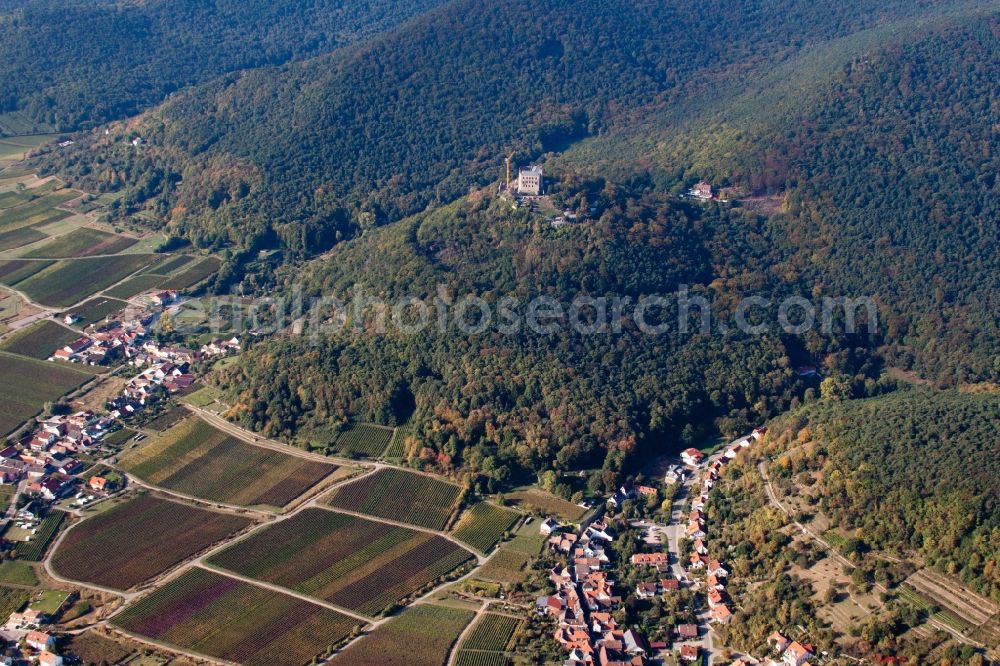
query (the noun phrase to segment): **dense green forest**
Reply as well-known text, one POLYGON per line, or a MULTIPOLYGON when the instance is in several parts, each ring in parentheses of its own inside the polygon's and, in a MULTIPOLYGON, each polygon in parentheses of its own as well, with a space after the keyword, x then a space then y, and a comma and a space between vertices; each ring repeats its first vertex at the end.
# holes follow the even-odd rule
POLYGON ((276 65, 326 52, 378 33, 436 5, 435 0, 365 0, 347 5, 339 0, 297 0, 276 2, 255 0, 153 0, 142 2, 32 0, 0 4, 0 112, 21 111, 36 122, 62 130, 83 128, 132 115, 163 100, 168 94, 229 72, 276 65))
POLYGON ((820 471, 818 509, 830 517, 834 524, 858 536, 860 549, 870 548, 900 553, 917 552, 929 565, 960 578, 971 587, 1000 600, 1000 506, 1000 459, 996 454, 998 428, 1000 424, 1000 394, 994 390, 983 393, 915 389, 864 400, 814 402, 773 422, 770 436, 808 442, 804 455, 789 455, 773 468, 777 475, 795 477, 807 471, 820 471))
POLYGON ((485 8, 472 0, 455 0, 371 41, 308 62, 226 78, 180 94, 134 123, 115 129, 109 137, 98 133, 59 154, 52 166, 81 186, 99 190, 125 188, 122 211, 145 207, 200 245, 278 246, 300 255, 320 252, 362 228, 395 220, 449 200, 498 177, 503 155, 515 149, 520 164, 581 138, 625 125, 646 112, 671 104, 714 79, 785 59, 802 47, 936 4, 856 0, 823 7, 803 0, 757 0, 564 2, 517 0, 485 8), (136 151, 127 141, 140 134, 147 144, 136 151))
MULTIPOLYGON (((308 438, 310 430, 356 418, 390 424, 411 418, 406 450, 412 461, 445 470, 480 473, 488 483, 512 480, 547 470, 594 469, 596 488, 610 489, 625 471, 649 455, 698 443, 717 429, 732 436, 789 406, 809 384, 794 375, 792 360, 777 330, 757 338, 737 331, 698 336, 697 313, 687 335, 680 333, 676 301, 671 299, 658 320, 669 324, 664 334, 642 333, 627 310, 619 332, 610 326, 618 320, 606 316, 607 330, 589 335, 563 323, 553 334, 528 331, 501 332, 497 320, 480 335, 461 332, 450 315, 443 330, 434 324, 415 336, 389 325, 379 334, 374 310, 361 317, 351 310, 352 325, 330 335, 281 336, 255 346, 218 379, 237 405, 232 415, 251 427, 275 436, 308 438)), ((639 194, 600 181, 553 183, 554 199, 567 207, 598 210, 588 223, 556 229, 532 212, 495 197, 479 195, 373 231, 336 247, 328 256, 284 278, 303 289, 303 298, 336 296, 348 302, 363 296, 396 299, 406 296, 457 301, 469 294, 481 296, 496 309, 503 296, 524 299, 511 309, 523 319, 528 298, 550 296, 566 307, 578 296, 639 299, 648 294, 671 295, 680 284, 703 284, 741 262, 741 242, 726 230, 741 219, 690 207, 649 190, 639 194)), ((875 372, 862 349, 831 358, 831 365, 848 374, 875 372)), ((723 300, 715 310, 720 318, 732 313, 733 303, 723 300)), ((839 344, 862 347, 865 339, 844 337, 839 344)))

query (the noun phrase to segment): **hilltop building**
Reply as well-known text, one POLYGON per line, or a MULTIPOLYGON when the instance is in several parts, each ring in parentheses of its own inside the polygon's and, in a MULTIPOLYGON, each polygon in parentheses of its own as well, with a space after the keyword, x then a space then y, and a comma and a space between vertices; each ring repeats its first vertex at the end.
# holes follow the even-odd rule
POLYGON ((517 186, 518 194, 524 195, 535 196, 542 194, 544 187, 544 179, 542 167, 536 166, 532 166, 528 168, 519 170, 517 186))

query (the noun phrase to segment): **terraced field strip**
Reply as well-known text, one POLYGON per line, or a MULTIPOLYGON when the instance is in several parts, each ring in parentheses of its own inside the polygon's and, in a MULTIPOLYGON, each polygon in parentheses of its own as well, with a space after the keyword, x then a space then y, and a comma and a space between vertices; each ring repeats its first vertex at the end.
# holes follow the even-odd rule
POLYGON ((79 333, 51 320, 41 320, 33 324, 11 334, 0 343, 1 350, 39 360, 44 360, 50 357, 55 351, 80 337, 79 333))
POLYGON ((37 258, 76 258, 94 255, 115 254, 130 247, 136 243, 137 239, 119 235, 91 228, 81 227, 67 234, 60 236, 45 244, 32 250, 22 256, 37 258))
POLYGON ((908 583, 905 583, 897 588, 897 592, 906 600, 918 608, 928 613, 930 617, 944 624, 962 634, 968 633, 972 626, 947 609, 937 610, 933 601, 908 583))
POLYGON ((59 575, 72 580, 91 583, 112 589, 125 590, 160 574, 217 542, 250 526, 253 522, 245 517, 203 509, 144 494, 117 505, 71 528, 58 545, 51 560, 51 565, 59 575))
POLYGON ((375 473, 339 487, 325 501, 332 507, 438 530, 443 529, 459 502, 462 490, 456 485, 427 476, 394 468, 382 468, 375 473))
POLYGON ((438 580, 472 558, 472 554, 440 536, 316 508, 308 508, 288 519, 269 526, 211 557, 207 564, 328 601, 338 606, 373 617, 438 580))
POLYGON ((357 623, 353 618, 291 596, 199 568, 194 568, 130 606, 110 620, 112 624, 126 631, 193 652, 250 666, 301 666, 325 655, 331 646, 336 646, 347 638, 357 623))
POLYGON ((54 401, 93 378, 93 374, 69 365, 42 361, 0 353, 0 376, 3 380, 0 384, 0 434, 7 434, 40 412, 46 403, 54 401))
POLYGON ((1000 607, 989 599, 966 588, 960 583, 928 569, 922 569, 908 578, 906 582, 923 594, 930 597, 939 606, 949 609, 969 624, 977 626, 985 623, 1000 611, 1000 607))
POLYGON ((509 532, 521 517, 517 512, 502 508, 485 501, 475 504, 465 511, 453 533, 454 537, 468 544, 482 552, 487 552, 509 532))
POLYGON ((335 465, 256 446, 219 431, 195 416, 175 425, 144 447, 126 456, 120 463, 125 470, 152 485, 202 499, 247 507, 257 506, 278 509, 284 507, 335 471, 335 465))
POLYGON ((348 648, 334 656, 330 663, 336 666, 442 666, 447 660, 452 647, 463 630, 475 615, 471 611, 429 604, 421 604, 409 608, 397 617, 378 627, 368 636, 352 643, 348 648))

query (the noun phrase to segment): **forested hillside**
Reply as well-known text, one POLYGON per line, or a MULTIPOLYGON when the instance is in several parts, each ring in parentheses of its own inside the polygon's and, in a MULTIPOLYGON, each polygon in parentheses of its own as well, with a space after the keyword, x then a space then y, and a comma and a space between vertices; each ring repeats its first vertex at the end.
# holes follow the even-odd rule
POLYGON ((58 157, 52 166, 80 185, 98 190, 126 188, 123 211, 145 206, 200 245, 226 244, 279 246, 300 254, 318 253, 362 228, 391 221, 464 195, 469 187, 496 179, 505 152, 516 150, 520 163, 635 119, 637 114, 666 105, 713 80, 784 59, 802 47, 936 4, 932 3, 853 1, 822 6, 801 0, 720 0, 569 2, 515 0, 486 8, 472 0, 456 0, 366 44, 304 63, 222 80, 183 94, 106 138, 98 133, 58 157), (140 133, 147 143, 140 151, 133 150, 126 140, 140 133))
POLYGON ((804 442, 804 454, 790 455, 772 466, 776 473, 794 476, 804 471, 820 471, 818 508, 831 518, 834 524, 858 536, 866 548, 919 554, 930 565, 958 577, 971 586, 996 599, 1000 599, 1000 505, 1000 457, 996 455, 997 435, 1000 430, 1000 393, 965 393, 957 391, 910 390, 872 399, 841 402, 826 400, 813 403, 772 422, 769 437, 804 442))
POLYGON ((329 51, 349 43, 372 36, 437 4, 436 0, 367 0, 346 4, 338 0, 220 0, 212 3, 199 0, 151 0, 144 2, 35 0, 0 3, 0 112, 21 111, 36 122, 64 131, 91 126, 131 115, 162 101, 167 94, 228 72, 280 64, 329 51))
MULTIPOLYGON (((504 332, 498 313, 484 332, 471 335, 458 329, 452 313, 443 331, 434 322, 418 334, 406 334, 390 323, 380 334, 374 309, 366 319, 352 315, 351 327, 318 337, 279 336, 250 350, 218 379, 234 401, 233 417, 270 435, 310 441, 310 431, 356 418, 394 425, 410 418, 406 449, 410 459, 447 471, 465 470, 482 476, 493 485, 547 470, 595 469, 594 488, 611 489, 624 472, 649 455, 699 443, 716 428, 732 436, 787 407, 804 388, 778 335, 751 336, 735 331, 715 336, 696 336, 698 325, 681 335, 675 301, 649 323, 667 322, 667 331, 650 335, 639 330, 628 307, 618 332, 610 304, 602 320, 606 328, 590 334, 573 328, 565 315, 552 333, 531 332, 524 322, 529 299, 548 295, 567 308, 578 295, 638 300, 649 293, 670 296, 681 283, 704 284, 741 262, 742 242, 733 234, 728 251, 721 248, 727 225, 738 220, 677 204, 653 192, 637 193, 609 184, 568 182, 553 184, 557 200, 572 207, 600 209, 591 222, 558 229, 501 199, 477 195, 371 232, 335 248, 327 257, 288 277, 286 286, 302 286, 304 297, 335 296, 346 302, 365 296, 386 298, 392 306, 405 296, 459 302, 465 295, 479 295, 496 309, 504 296, 522 299, 510 309, 521 322, 517 330, 504 332)), ((844 360, 843 372, 863 372, 864 353, 844 360)), ((475 308, 465 320, 476 323, 475 308)))

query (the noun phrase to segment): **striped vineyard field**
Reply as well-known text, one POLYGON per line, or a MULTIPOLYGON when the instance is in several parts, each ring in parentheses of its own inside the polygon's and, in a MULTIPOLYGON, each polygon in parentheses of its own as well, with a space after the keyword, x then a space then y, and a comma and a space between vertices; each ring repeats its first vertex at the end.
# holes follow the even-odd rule
POLYGON ((388 446, 393 435, 393 429, 372 424, 359 423, 340 433, 332 445, 333 449, 344 454, 374 458, 382 456, 388 446))
POLYGON ((283 507, 334 471, 336 465, 307 459, 252 445, 225 434, 197 418, 189 418, 169 427, 163 435, 137 451, 126 456, 121 462, 123 468, 150 484, 203 499, 241 506, 283 507))
POLYGON ((440 536, 350 516, 319 508, 311 508, 267 528, 213 556, 209 561, 210 565, 235 572, 243 576, 291 589, 370 616, 375 616, 438 580, 472 558, 472 554, 440 536))
POLYGON ((475 615, 470 611, 427 604, 422 604, 408 609, 334 657, 330 663, 334 666, 441 666, 446 663, 450 651, 458 637, 475 615))
POLYGON ((196 567, 135 603, 110 621, 123 630, 201 654, 250 666, 300 666, 328 653, 349 636, 357 624, 354 619, 318 605, 196 567))
POLYGON ((59 574, 72 580, 88 582, 119 590, 128 589, 163 572, 224 538, 249 526, 252 522, 244 517, 211 511, 146 495, 140 495, 86 520, 70 529, 55 551, 51 564, 59 574))
POLYGON ((500 652, 507 650, 513 637, 522 624, 522 619, 502 614, 488 612, 484 614, 460 647, 463 650, 470 650, 500 652))
POLYGON ((476 548, 482 552, 488 552, 513 527, 520 518, 520 514, 494 505, 487 502, 479 502, 468 509, 462 517, 453 533, 454 537, 476 548))
POLYGON ((455 666, 507 666, 510 662, 504 653, 488 651, 471 651, 462 649, 456 653, 455 666))
POLYGON ((332 507, 437 530, 443 529, 459 502, 462 490, 456 485, 427 476, 395 468, 382 468, 376 472, 339 487, 325 501, 332 507))

